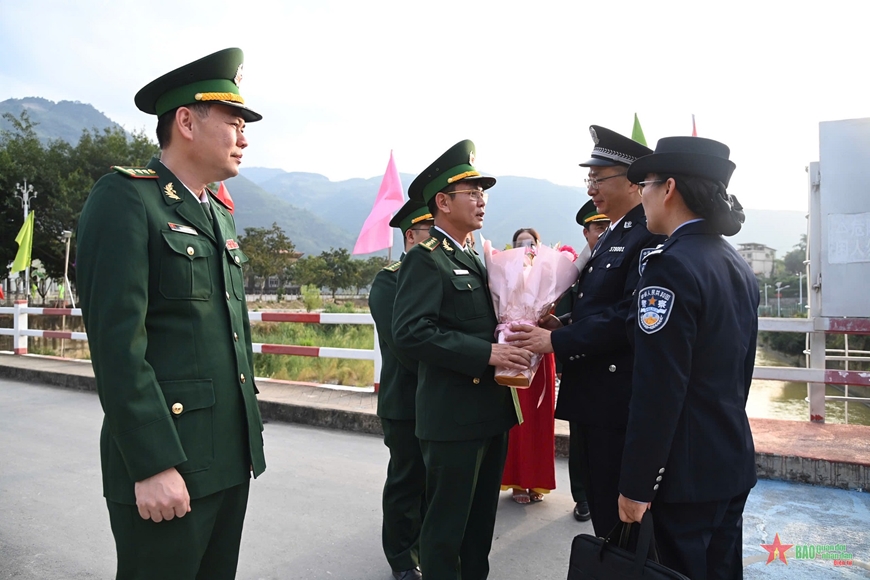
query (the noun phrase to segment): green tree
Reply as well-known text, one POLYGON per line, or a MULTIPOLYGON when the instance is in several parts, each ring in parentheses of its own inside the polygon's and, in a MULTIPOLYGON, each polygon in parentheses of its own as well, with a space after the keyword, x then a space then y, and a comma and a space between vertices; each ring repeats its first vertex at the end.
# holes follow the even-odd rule
POLYGON ((799 272, 804 272, 807 248, 807 235, 802 233, 800 242, 793 247, 794 248, 784 255, 783 260, 784 269, 785 273, 795 275, 799 272))
POLYGON ((386 266, 388 262, 386 258, 381 256, 372 256, 366 260, 358 262, 357 275, 354 284, 359 295, 362 288, 370 285, 373 281, 378 272, 386 266))
POLYGON ((279 278, 279 286, 283 286, 295 258, 295 246, 278 225, 274 222, 271 228, 263 228, 249 227, 244 229, 244 235, 239 236, 239 244, 249 259, 246 265, 247 272, 260 280, 260 294, 262 298, 267 280, 274 275, 279 278))
POLYGON ((330 290, 334 301, 337 290, 347 288, 355 287, 355 283, 359 269, 359 262, 352 259, 347 249, 343 248, 336 249, 331 247, 330 250, 322 252, 320 256, 324 261, 327 268, 331 273, 327 282, 324 286, 330 290))
POLYGON ((295 282, 301 286, 314 286, 319 289, 327 286, 331 283, 332 273, 329 269, 324 259, 320 256, 307 256, 297 261, 294 266, 293 271, 293 278, 295 282))

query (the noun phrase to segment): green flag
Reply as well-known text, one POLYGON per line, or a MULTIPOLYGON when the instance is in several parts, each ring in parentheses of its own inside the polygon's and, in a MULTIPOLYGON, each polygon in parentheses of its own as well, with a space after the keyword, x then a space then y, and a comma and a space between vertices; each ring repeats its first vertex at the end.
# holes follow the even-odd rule
POLYGON ((639 121, 637 114, 635 112, 634 117, 634 122, 631 139, 647 147, 647 143, 639 121))
POLYGON ((31 256, 34 221, 34 213, 32 210, 28 215, 21 229, 15 239, 19 246, 19 248, 11 269, 12 274, 25 270, 31 262, 31 256))

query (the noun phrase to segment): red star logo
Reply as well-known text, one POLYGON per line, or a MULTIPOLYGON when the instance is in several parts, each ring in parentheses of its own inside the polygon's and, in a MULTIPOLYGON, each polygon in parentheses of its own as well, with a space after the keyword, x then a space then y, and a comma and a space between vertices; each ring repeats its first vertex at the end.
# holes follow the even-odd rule
POLYGON ((770 553, 766 564, 769 564, 775 560, 778 559, 787 565, 786 552, 789 549, 793 547, 793 545, 782 544, 779 537, 778 533, 776 533, 774 542, 768 545, 762 544, 761 546, 770 553))

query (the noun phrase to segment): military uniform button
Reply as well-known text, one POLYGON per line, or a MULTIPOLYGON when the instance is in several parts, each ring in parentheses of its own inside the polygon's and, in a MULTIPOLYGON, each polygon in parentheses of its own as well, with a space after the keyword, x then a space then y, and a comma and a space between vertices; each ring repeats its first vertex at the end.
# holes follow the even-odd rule
POLYGON ((660 482, 662 480, 662 476, 658 476, 656 479, 657 482, 660 482))
POLYGON ((656 484, 653 486, 653 490, 655 491, 658 490, 659 486, 660 485, 656 484))
POLYGON ((613 373, 614 372, 616 371, 616 366, 614 365, 610 365, 608 368, 609 372, 613 373))
POLYGON ((177 402, 172 405, 171 410, 173 414, 178 415, 182 413, 184 408, 182 404, 177 402))
POLYGON ((580 292, 578 297, 581 298, 582 298, 584 294, 582 293, 584 292, 580 292))
POLYGON ((235 331, 233 334, 234 341, 238 342, 238 335, 235 331))
POLYGON ((585 358, 586 355, 585 354, 581 354, 580 356, 585 358))
POLYGON ((478 384, 480 383, 480 379, 476 377, 472 380, 473 384, 478 384))
POLYGON ((608 263, 606 266, 606 267, 608 270, 611 266, 612 265, 608 263))
POLYGON ((187 254, 192 256, 195 252, 193 247, 189 246, 188 245, 186 252, 187 250, 187 254))
POLYGON ((659 474, 663 474, 665 472, 665 468, 660 468, 659 473, 659 474))
POLYGON ((593 270, 593 268, 591 265, 588 269, 588 271, 590 274, 593 270))
POLYGON ((240 374, 240 379, 241 383, 245 383, 246 381, 245 375, 244 374, 240 374))
POLYGON ((231 299, 230 298, 229 292, 225 292, 226 301, 227 300, 231 299))
POLYGON ((239 256, 235 256, 234 259, 235 263, 238 264, 240 263, 240 258, 239 256))

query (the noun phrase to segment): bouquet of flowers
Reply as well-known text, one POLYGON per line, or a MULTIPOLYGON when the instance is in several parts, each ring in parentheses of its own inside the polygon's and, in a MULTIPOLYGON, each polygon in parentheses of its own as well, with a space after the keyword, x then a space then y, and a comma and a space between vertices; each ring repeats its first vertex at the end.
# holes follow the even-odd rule
MULTIPOLYGON (((494 307, 499 323, 497 328, 498 342, 504 344, 511 334, 510 325, 514 323, 537 325, 539 319, 551 309, 553 305, 572 285, 578 279, 578 273, 585 265, 592 253, 586 244, 579 254, 568 246, 557 246, 553 248, 542 245, 523 247, 502 251, 494 250, 490 241, 482 238, 485 263, 494 307)), ((519 388, 529 388, 542 357, 536 354, 528 371, 518 371, 497 367, 495 377, 498 384, 519 388)))

